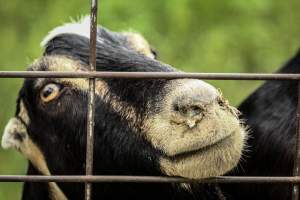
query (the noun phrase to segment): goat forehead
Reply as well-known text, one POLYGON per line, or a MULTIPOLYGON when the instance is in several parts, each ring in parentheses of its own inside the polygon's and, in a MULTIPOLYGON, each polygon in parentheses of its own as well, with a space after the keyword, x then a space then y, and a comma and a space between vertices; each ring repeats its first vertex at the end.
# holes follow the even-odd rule
MULTIPOLYGON (((29 68, 29 70, 36 71, 51 71, 74 72, 87 72, 88 66, 80 61, 66 56, 56 55, 54 56, 46 56, 39 59, 34 62, 29 68)), ((89 86, 88 79, 84 78, 50 78, 52 79, 46 78, 39 78, 34 80, 34 89, 40 89, 45 83, 53 81, 54 82, 61 83, 64 85, 69 85, 75 89, 84 91, 88 91, 89 86)), ((112 86, 109 81, 101 79, 97 79, 96 84, 96 94, 102 95, 106 92, 109 92, 112 86)), ((122 84, 126 82, 127 84, 134 83, 126 81, 117 81, 121 82, 122 87, 126 87, 126 85, 122 84)), ((147 86, 147 84, 139 84, 138 83, 139 87, 147 86)), ((119 88, 120 84, 112 84, 119 88)), ((103 70, 109 70, 107 68, 103 70)), ((156 81, 157 84, 160 81, 156 81)), ((130 85, 136 85, 135 83, 130 85)), ((146 81, 141 81, 144 83, 146 81)), ((127 70, 130 71, 130 69, 127 70)))
MULTIPOLYGON (((87 66, 80 62, 80 61, 64 56, 46 56, 42 58, 37 60, 30 66, 29 70, 38 71, 51 71, 72 72, 82 72, 87 71, 87 66)), ((88 91, 89 86, 88 79, 82 78, 50 78, 52 79, 46 78, 39 78, 35 80, 34 81, 34 88, 32 89, 39 89, 46 83, 53 82, 60 83, 64 85, 68 85, 72 87, 74 89, 84 91, 88 91)), ((102 89, 103 90, 107 90, 107 87, 105 82, 99 79, 96 82, 96 94, 100 94, 100 92, 103 93, 102 89)))
POLYGON ((86 66, 81 62, 78 60, 73 59, 69 57, 64 56, 60 56, 56 55, 57 56, 46 56, 36 60, 33 63, 29 68, 29 70, 36 71, 68 71, 70 72, 75 71, 73 72, 80 71, 87 71, 87 66, 86 66))

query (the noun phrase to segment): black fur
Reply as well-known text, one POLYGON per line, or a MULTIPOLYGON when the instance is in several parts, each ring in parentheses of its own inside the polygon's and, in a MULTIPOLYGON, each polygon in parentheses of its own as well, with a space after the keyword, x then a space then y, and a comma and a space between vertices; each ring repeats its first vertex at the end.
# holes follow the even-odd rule
MULTIPOLYGON (((33 200, 48 199, 49 197, 49 193, 47 183, 25 183, 23 187, 23 191, 22 200, 33 200), (28 195, 28 194, 32 194, 33 195, 28 195)), ((27 174, 28 175, 41 175, 31 164, 30 162, 28 167, 27 174)))
MULTIPOLYGON (((298 81, 268 81, 264 84, 252 94, 240 105, 239 110, 244 114, 240 117, 246 120, 246 124, 250 127, 250 136, 248 142, 250 152, 246 153, 245 161, 240 162, 241 167, 233 172, 231 175, 246 176, 292 176, 293 162, 295 154, 296 130, 296 114, 298 90, 298 81)), ((286 200, 291 198, 292 186, 285 184, 276 184, 272 185, 268 184, 238 184, 234 185, 224 185, 225 190, 230 199, 241 199, 245 200, 262 199, 266 200, 270 199, 286 200)), ((277 73, 300 73, 300 52, 299 52, 277 73)))
MULTIPOLYGON (((158 166, 158 158, 165 155, 156 149, 141 135, 141 125, 146 115, 151 117, 151 112, 155 112, 160 109, 156 102, 165 96, 163 87, 168 80, 116 80, 106 79, 110 92, 104 97, 110 99, 112 94, 118 97, 122 101, 135 108, 139 114, 136 121, 131 125, 123 115, 114 111, 111 106, 100 98, 96 98, 94 174, 109 175, 163 175, 158 166), (148 103, 154 108, 150 111, 146 109, 148 103)), ((56 101, 46 106, 42 106, 38 100, 39 88, 34 88, 35 79, 26 79, 20 93, 19 99, 23 100, 32 122, 27 128, 31 138, 41 149, 45 156, 49 169, 53 175, 73 175, 84 174, 85 170, 86 129, 87 101, 87 95, 85 91, 76 90, 67 87, 63 88, 64 94, 56 101), (64 106, 58 107, 58 101, 64 106)), ((218 195, 214 186, 208 185, 191 185, 191 192, 184 189, 177 184, 165 184, 101 183, 93 185, 93 199, 166 199, 218 199, 218 195)), ((106 40, 108 36, 102 35, 105 41, 97 43, 97 71, 138 71, 142 72, 157 71, 172 72, 174 68, 139 54, 122 43, 115 42, 116 36, 106 40)), ((62 35, 55 38, 48 43, 44 55, 65 55, 81 61, 87 64, 89 59, 89 39, 74 35, 62 35)), ((24 187, 23 199, 45 199, 45 185, 36 183, 26 183, 24 187)), ((71 200, 84 198, 84 185, 79 183, 58 183, 67 197, 71 200)), ((45 60, 40 65, 45 67, 40 69, 45 70, 51 61, 45 60)), ((28 174, 36 174, 30 165, 28 174)), ((45 80, 51 82, 51 79, 45 80)))

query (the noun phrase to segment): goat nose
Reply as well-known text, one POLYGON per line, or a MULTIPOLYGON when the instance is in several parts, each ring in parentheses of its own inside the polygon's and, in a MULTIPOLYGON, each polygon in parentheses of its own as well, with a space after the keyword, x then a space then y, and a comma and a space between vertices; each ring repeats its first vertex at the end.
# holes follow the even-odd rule
POLYGON ((197 100, 183 99, 181 98, 174 102, 173 107, 173 121, 181 124, 181 123, 185 124, 190 128, 191 128, 195 127, 197 123, 201 121, 204 115, 205 111, 205 106, 203 105, 197 100))
POLYGON ((170 94, 166 100, 167 104, 167 111, 170 115, 170 122, 175 125, 186 125, 190 128, 195 127, 208 113, 212 112, 208 110, 212 107, 210 106, 218 103, 218 99, 220 96, 218 90, 209 84, 199 80, 189 79, 184 79, 182 80, 176 80, 171 84, 174 84, 175 88, 170 94))
POLYGON ((206 107, 210 104, 216 101, 218 95, 215 89, 213 88, 205 87, 201 87, 191 90, 182 90, 180 94, 173 101, 173 107, 174 111, 179 113, 183 116, 187 117, 191 117, 196 116, 202 114, 206 107))
POLYGON ((206 90, 206 96, 205 94, 204 96, 202 92, 192 93, 190 91, 186 92, 183 92, 173 100, 172 112, 173 114, 173 121, 181 124, 182 123, 186 124, 189 128, 192 128, 196 126, 198 122, 202 120, 206 113, 209 108, 208 104, 209 105, 210 105, 216 101, 217 97, 215 90, 212 90, 211 94, 210 91, 206 90))

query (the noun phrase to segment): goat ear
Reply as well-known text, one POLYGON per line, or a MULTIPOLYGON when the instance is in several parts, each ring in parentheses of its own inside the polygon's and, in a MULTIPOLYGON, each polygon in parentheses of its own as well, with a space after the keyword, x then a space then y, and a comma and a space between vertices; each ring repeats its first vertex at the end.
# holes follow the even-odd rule
POLYGON ((1 146, 5 149, 13 148, 17 150, 37 168, 41 173, 45 175, 49 175, 50 173, 48 168, 43 154, 39 147, 32 141, 28 134, 27 130, 25 126, 19 119, 14 117, 10 119, 5 128, 3 136, 1 146))
POLYGON ((128 42, 131 49, 148 57, 154 59, 157 57, 157 54, 155 50, 151 47, 149 43, 141 34, 132 32, 128 32, 126 33, 122 33, 125 35, 126 39, 128 42))
POLYGON ((19 150, 20 150, 23 143, 28 137, 27 131, 26 128, 20 120, 16 118, 11 118, 7 124, 4 130, 3 137, 2 135, 2 140, 1 144, 2 148, 6 149, 13 148, 19 150))

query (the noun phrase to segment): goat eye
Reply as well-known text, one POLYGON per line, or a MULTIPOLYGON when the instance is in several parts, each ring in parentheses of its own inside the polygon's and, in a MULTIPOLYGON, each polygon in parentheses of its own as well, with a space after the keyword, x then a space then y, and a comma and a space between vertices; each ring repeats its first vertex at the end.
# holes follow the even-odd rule
POLYGON ((53 100, 58 97, 61 88, 60 85, 52 83, 50 84, 48 84, 41 90, 40 95, 41 100, 45 103, 47 103, 53 100))

